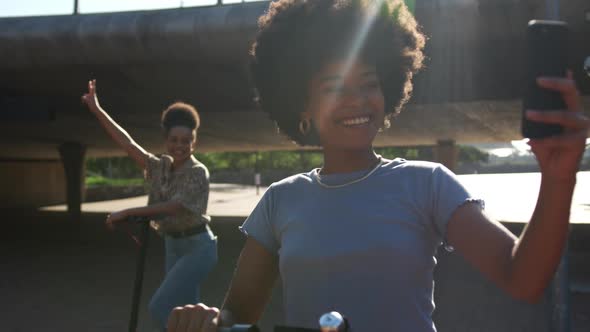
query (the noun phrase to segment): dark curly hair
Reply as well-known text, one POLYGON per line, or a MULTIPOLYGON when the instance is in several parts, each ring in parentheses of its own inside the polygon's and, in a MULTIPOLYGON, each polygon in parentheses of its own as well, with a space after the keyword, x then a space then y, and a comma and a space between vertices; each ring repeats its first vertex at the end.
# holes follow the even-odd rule
POLYGON ((280 131, 300 145, 320 145, 316 130, 306 136, 299 132, 300 113, 304 111, 308 95, 308 86, 314 73, 331 61, 342 59, 342 54, 348 55, 363 26, 367 26, 365 38, 358 45, 358 58, 368 64, 375 65, 385 100, 386 114, 398 113, 404 104, 409 100, 412 90, 411 77, 422 67, 425 37, 419 30, 415 19, 401 0, 278 0, 270 3, 268 11, 259 18, 259 32, 251 51, 253 57, 251 67, 252 76, 257 90, 259 106, 275 121, 280 131), (368 16, 374 20, 369 24, 368 16))
POLYGON ((192 105, 181 102, 175 102, 166 108, 162 113, 161 121, 161 125, 165 135, 167 136, 171 128, 178 126, 186 127, 192 130, 198 129, 200 125, 200 117, 196 109, 192 105))

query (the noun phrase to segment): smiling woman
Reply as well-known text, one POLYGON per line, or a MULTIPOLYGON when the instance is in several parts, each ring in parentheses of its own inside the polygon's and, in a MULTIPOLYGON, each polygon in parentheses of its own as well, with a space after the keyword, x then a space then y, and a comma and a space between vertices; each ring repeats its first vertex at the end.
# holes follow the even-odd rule
POLYGON ((407 7, 401 0, 278 0, 270 3, 268 10, 259 19, 260 30, 252 49, 253 61, 252 70, 261 108, 275 121, 282 132, 299 145, 321 145, 324 161, 323 167, 288 177, 271 185, 241 228, 247 239, 222 310, 201 304, 174 309, 168 324, 169 331, 215 331, 215 324, 253 323, 260 317, 276 279, 282 280, 283 307, 287 325, 317 328, 316 317, 335 309, 348 317, 352 331, 399 331, 434 332, 433 275, 437 249, 444 243, 451 246, 485 276, 513 297, 532 302, 540 299, 558 263, 567 233, 569 213, 576 174, 590 122, 579 110, 579 98, 572 80, 540 80, 540 86, 558 91, 568 100, 569 109, 557 111, 552 117, 532 112, 527 116, 536 121, 559 123, 568 127, 568 134, 545 140, 528 141, 541 167, 542 178, 537 205, 528 226, 519 239, 483 212, 483 202, 468 191, 450 170, 437 163, 383 158, 375 153, 373 142, 379 129, 386 126, 386 115, 398 113, 411 97, 413 76, 422 66, 425 38, 407 7))
POLYGON ((210 219, 206 213, 209 193, 209 173, 207 168, 193 156, 197 142, 197 131, 200 125, 199 114, 193 106, 180 102, 173 104, 163 111, 161 121, 167 153, 157 156, 144 150, 122 127, 117 124, 99 104, 96 92, 96 80, 88 82, 88 92, 81 97, 83 101, 109 135, 145 172, 145 177, 149 187, 148 206, 131 208, 111 213, 107 219, 107 226, 112 227, 117 223, 124 221, 129 217, 144 216, 152 218, 152 227, 165 239, 166 257, 166 276, 150 302, 149 310, 159 329, 163 329, 170 311, 176 306, 189 302, 198 301, 200 297, 200 284, 217 262, 217 241, 208 224, 210 219))
MULTIPOLYGON (((319 19, 320 12, 333 5, 330 1, 309 2, 282 1, 270 4, 269 15, 262 15, 259 20, 261 31, 251 51, 255 54, 252 69, 261 107, 277 124, 281 132, 300 145, 322 145, 316 128, 318 124, 303 113, 307 102, 312 102, 321 79, 333 89, 344 89, 347 97, 370 92, 367 88, 382 95, 385 114, 397 113, 409 99, 412 89, 411 78, 422 66, 425 38, 417 28, 417 23, 405 7, 398 3, 393 9, 388 1, 367 1, 370 5, 362 10, 362 14, 349 9, 362 1, 343 2, 342 7, 348 8, 337 15, 330 15, 319 19), (364 87, 351 93, 351 85, 338 87, 354 62, 360 61, 365 68, 363 73, 364 87), (311 119, 309 132, 302 134, 300 121, 306 122, 311 119), (302 27, 295 30, 294 26, 302 27), (309 81, 314 86, 308 86, 309 81), (308 14, 310 8, 313 12, 308 14)), ((349 78, 349 84, 353 78, 354 72, 349 78)))

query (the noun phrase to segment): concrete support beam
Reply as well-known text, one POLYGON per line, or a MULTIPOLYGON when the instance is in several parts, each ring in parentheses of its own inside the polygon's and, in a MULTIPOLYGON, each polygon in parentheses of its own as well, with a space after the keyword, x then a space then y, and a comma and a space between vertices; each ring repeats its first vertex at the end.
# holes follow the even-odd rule
POLYGON ((434 156, 436 161, 444 165, 452 171, 456 170, 458 158, 458 154, 459 150, 454 140, 439 140, 434 148, 434 156))
POLYGON ((72 220, 79 220, 81 215, 81 204, 83 200, 84 189, 85 159, 86 147, 78 142, 66 142, 58 147, 65 173, 66 185, 66 200, 69 214, 72 220))

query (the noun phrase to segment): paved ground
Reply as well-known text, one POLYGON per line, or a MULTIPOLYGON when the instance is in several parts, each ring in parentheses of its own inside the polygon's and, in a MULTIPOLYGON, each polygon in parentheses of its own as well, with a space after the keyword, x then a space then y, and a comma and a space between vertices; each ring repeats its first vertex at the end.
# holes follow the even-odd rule
MULTIPOLYGON (((540 180, 540 173, 515 173, 511 174, 496 174, 460 175, 459 179, 475 196, 485 199, 487 212, 499 220, 509 222, 523 222, 528 220, 534 207, 540 180)), ((232 184, 211 184, 211 188, 208 213, 217 217, 240 217, 247 216, 252 210, 266 189, 261 187, 257 196, 255 186, 232 184)), ((578 177, 578 184, 573 198, 571 223, 590 223, 590 172, 579 172, 578 177)), ((101 202, 84 203, 82 209, 86 212, 108 212, 133 206, 145 205, 147 201, 146 195, 138 197, 101 202)), ((49 211, 65 211, 65 204, 43 208, 49 211)))
MULTIPOLYGON (((0 332, 48 331, 125 331, 127 326, 137 249, 125 231, 109 232, 102 226, 107 210, 145 204, 145 197, 124 200, 85 204, 82 220, 73 224, 68 222, 62 207, 53 207, 38 211, 3 211, 0 241, 0 332)), ((505 296, 464 263, 456 254, 443 253, 439 258, 436 294, 437 309, 435 317, 440 332, 463 331, 503 331, 536 332, 551 331, 546 327, 552 313, 548 297, 540 304, 533 306, 513 301, 505 296)), ((206 303, 217 304, 221 302, 244 240, 237 227, 259 198, 253 187, 213 184, 209 211, 214 217, 213 229, 219 237, 220 262, 203 286, 203 299, 206 303)), ((492 215, 514 221, 525 220, 532 209, 538 178, 536 174, 508 175, 461 176, 461 180, 475 193, 486 199, 488 210, 492 215), (483 188, 498 188, 483 193, 483 188)), ((140 323, 140 331, 149 331, 145 303, 158 284, 163 274, 163 247, 160 238, 152 237, 145 277, 144 295, 140 323)), ((590 192, 590 173, 581 173, 573 207, 573 220, 582 231, 576 234, 590 234, 585 227, 589 220, 590 192)), ((582 282, 579 290, 572 293, 572 332, 590 331, 590 293, 582 292, 586 283, 582 282)), ((265 331, 271 331, 270 324, 281 319, 281 292, 278 284, 261 324, 265 331)), ((577 277, 590 278, 589 254, 574 257, 577 277)), ((584 244, 590 242, 590 235, 575 242, 584 244)), ((520 224, 508 224, 517 229, 520 224)))

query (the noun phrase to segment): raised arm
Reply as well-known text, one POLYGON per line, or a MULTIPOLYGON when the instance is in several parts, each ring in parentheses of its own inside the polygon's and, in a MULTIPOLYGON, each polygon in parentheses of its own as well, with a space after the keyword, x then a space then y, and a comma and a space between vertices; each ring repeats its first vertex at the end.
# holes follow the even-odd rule
POLYGON ((109 135, 120 147, 124 149, 131 158, 138 164, 140 168, 144 169, 146 165, 147 153, 143 148, 134 141, 128 133, 111 118, 105 110, 101 108, 96 93, 96 80, 88 81, 88 92, 82 96, 82 101, 97 118, 99 122, 109 135))
POLYGON ((216 307, 209 307, 203 304, 189 305, 175 308, 171 313, 168 323, 168 332, 216 332, 216 326, 230 326, 234 324, 252 324, 258 321, 271 294, 273 286, 278 276, 278 259, 255 240, 248 238, 239 258, 237 267, 224 303, 221 312, 216 307))
POLYGON ((449 221, 446 235, 449 241, 466 259, 498 285, 517 298, 531 302, 539 300, 552 277, 560 260, 567 237, 571 202, 576 180, 576 174, 585 146, 590 120, 582 114, 577 90, 571 77, 565 79, 553 78, 539 79, 539 86, 561 92, 569 110, 559 110, 548 112, 527 111, 527 118, 536 121, 562 125, 565 129, 562 135, 542 139, 530 140, 529 143, 538 161, 542 175, 537 203, 530 221, 518 240, 500 224, 487 218, 475 204, 467 204, 457 209, 449 221))

